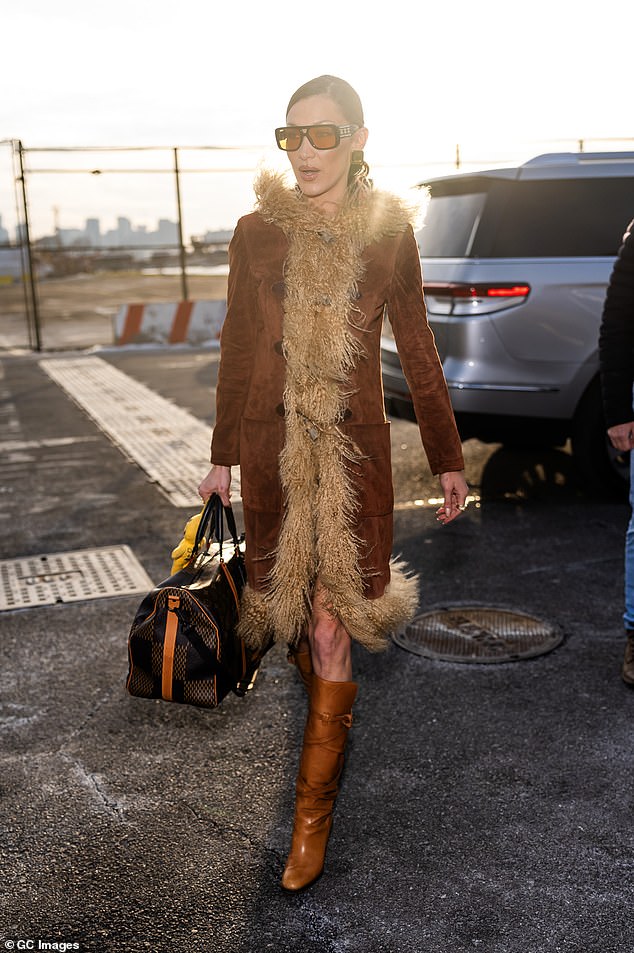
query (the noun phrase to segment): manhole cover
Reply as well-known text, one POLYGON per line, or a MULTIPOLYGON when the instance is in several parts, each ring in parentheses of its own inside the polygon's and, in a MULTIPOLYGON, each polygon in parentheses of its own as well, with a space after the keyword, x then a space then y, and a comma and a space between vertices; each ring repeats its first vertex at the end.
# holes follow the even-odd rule
POLYGON ((524 614, 504 609, 473 606, 458 606, 437 609, 418 616, 402 631, 392 637, 401 648, 428 658, 460 662, 491 663, 534 657, 551 651, 563 640, 563 633, 544 621, 524 614))
POLYGON ((0 611, 22 608, 26 608, 137 593, 145 593, 152 589, 153 583, 128 546, 124 545, 35 556, 18 559, 0 561, 0 611))

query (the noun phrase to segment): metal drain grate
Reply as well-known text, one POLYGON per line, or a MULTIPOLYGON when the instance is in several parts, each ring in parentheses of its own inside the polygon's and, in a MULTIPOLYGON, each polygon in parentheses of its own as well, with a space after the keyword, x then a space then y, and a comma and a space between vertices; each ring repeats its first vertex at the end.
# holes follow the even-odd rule
POLYGON ((401 632, 394 634, 393 639, 399 646, 409 651, 431 659, 477 663, 490 663, 530 658, 549 652, 561 643, 564 635, 557 628, 539 619, 509 610, 474 606, 457 606, 434 610, 418 616, 401 632))
MULTIPOLYGON (((94 357, 41 360, 40 366, 93 420, 97 425, 128 458, 138 465, 161 489, 173 504, 180 507, 201 507, 201 502, 195 488, 209 469, 210 428, 195 417, 100 358, 94 357)), ((232 489, 234 499, 240 499, 240 483, 234 474, 232 489)))
POLYGON ((128 546, 123 545, 94 549, 90 549, 0 561, 0 611, 33 607, 139 593, 146 593, 153 587, 153 583, 128 546))

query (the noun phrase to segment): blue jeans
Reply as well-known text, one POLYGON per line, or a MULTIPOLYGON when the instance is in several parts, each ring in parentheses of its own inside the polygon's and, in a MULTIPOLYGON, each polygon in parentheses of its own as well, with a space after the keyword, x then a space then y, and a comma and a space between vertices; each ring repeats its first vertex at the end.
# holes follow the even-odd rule
POLYGON ((625 610, 623 616, 624 624, 627 629, 634 630, 634 451, 630 452, 630 494, 629 499, 632 510, 628 527, 626 532, 625 549, 625 610))

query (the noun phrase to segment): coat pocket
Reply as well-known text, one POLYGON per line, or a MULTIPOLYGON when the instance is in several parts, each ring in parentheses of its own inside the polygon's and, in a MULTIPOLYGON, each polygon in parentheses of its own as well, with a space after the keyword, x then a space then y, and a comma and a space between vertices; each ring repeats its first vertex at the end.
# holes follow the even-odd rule
POLYGON ((389 421, 375 424, 344 424, 341 429, 353 442, 359 453, 359 459, 350 465, 350 477, 355 488, 359 504, 358 517, 382 516, 392 512, 394 500, 391 465, 391 438, 389 421))
POLYGON ((243 418, 241 422, 240 441, 240 458, 242 498, 245 506, 255 511, 264 512, 280 512, 282 507, 282 494, 279 471, 279 458, 284 442, 284 422, 243 418))

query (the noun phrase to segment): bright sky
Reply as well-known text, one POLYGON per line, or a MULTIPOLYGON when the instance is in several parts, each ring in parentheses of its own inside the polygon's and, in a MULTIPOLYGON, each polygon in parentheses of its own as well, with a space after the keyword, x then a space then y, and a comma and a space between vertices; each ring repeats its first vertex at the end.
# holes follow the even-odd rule
MULTIPOLYGON (((331 0, 308 4, 275 0, 109 0, 101 5, 80 0, 16 0, 4 6, 0 63, 0 139, 20 138, 26 147, 86 145, 260 145, 271 141, 273 127, 282 123, 289 95, 304 81, 325 71, 345 77, 362 96, 370 138, 365 152, 378 183, 402 188, 419 180, 439 162, 451 162, 458 142, 465 161, 485 164, 573 147, 577 139, 634 137, 633 113, 627 85, 634 15, 632 0, 604 0, 599 4, 549 0, 520 4, 497 0, 386 0, 382 3, 347 3, 331 0)), ((78 178, 57 175, 30 186, 36 214, 50 217, 53 204, 64 226, 83 224, 84 217, 125 215, 143 221, 140 206, 127 206, 120 186, 101 187, 102 207, 83 207, 95 197, 82 198, 78 178)), ((237 216, 250 209, 252 173, 208 176, 204 189, 191 187, 191 229, 232 227, 237 216)), ((207 156, 203 162, 246 167, 285 159, 274 150, 207 156)), ((5 186, 0 180, 0 212, 6 225, 12 219, 5 186)), ((147 224, 174 213, 170 205, 145 214, 147 224)), ((634 149, 634 140, 621 148, 634 149)))

